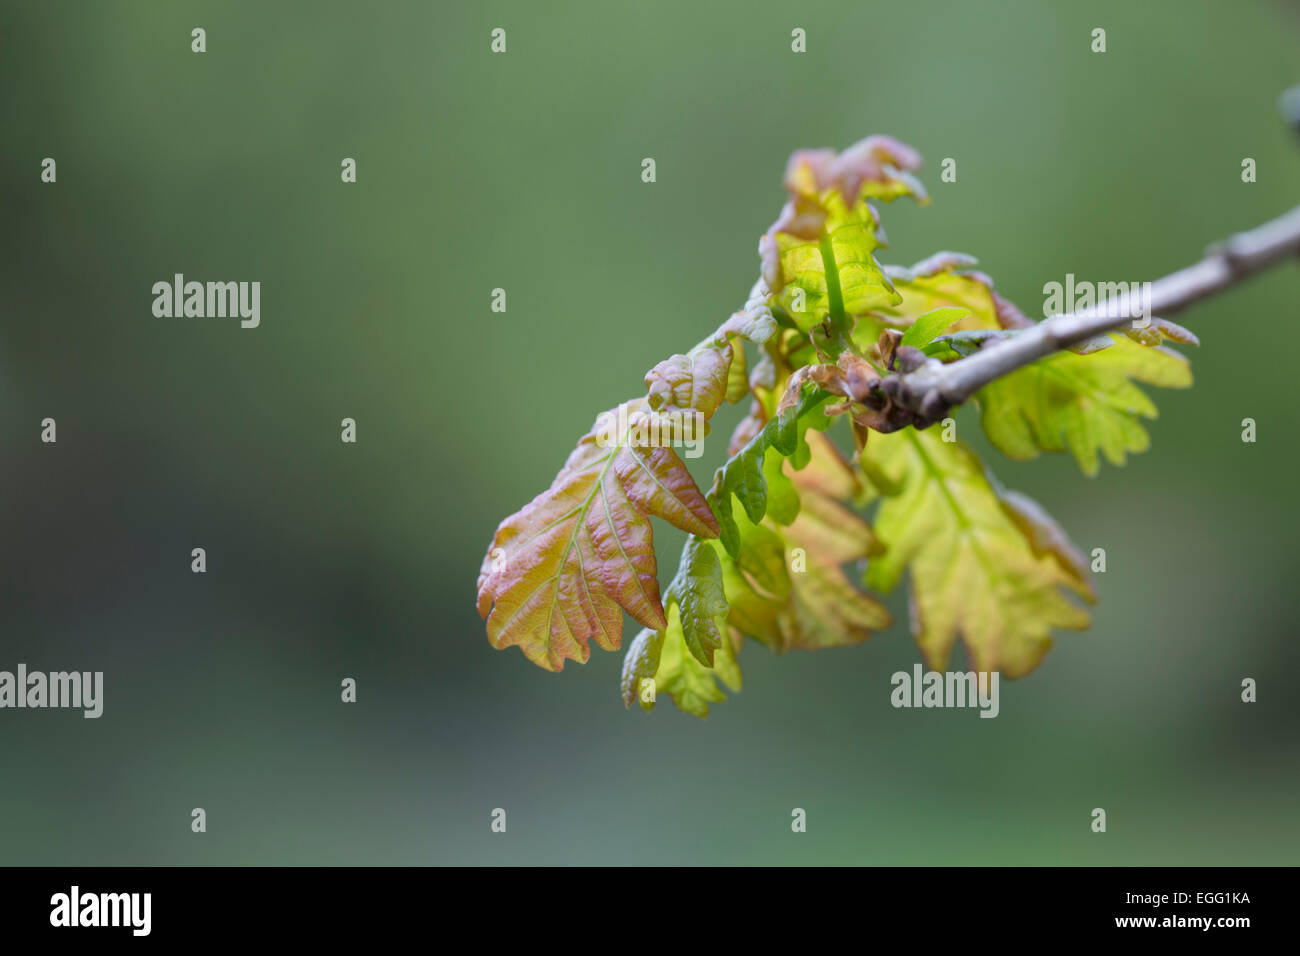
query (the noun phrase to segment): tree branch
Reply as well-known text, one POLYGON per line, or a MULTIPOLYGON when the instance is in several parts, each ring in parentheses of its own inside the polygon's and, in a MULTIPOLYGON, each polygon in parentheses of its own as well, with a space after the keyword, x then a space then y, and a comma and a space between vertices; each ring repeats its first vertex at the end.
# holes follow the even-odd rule
POLYGON ((1141 314, 1162 318, 1231 287, 1246 278, 1289 257, 1300 255, 1300 206, 1286 214, 1211 247, 1200 262, 1151 283, 1149 306, 1145 311, 1134 289, 1086 310, 1050 317, 1015 335, 992 341, 973 355, 945 365, 934 358, 913 371, 889 376, 881 386, 894 403, 915 413, 922 425, 931 423, 994 380, 1057 351, 1119 327, 1141 314))

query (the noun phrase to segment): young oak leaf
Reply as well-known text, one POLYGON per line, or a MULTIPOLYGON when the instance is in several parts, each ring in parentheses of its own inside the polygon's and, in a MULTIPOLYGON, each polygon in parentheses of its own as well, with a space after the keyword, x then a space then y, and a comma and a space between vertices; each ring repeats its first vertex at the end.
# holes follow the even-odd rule
POLYGON ((1151 347, 1160 346, 1166 339, 1182 344, 1201 345, 1198 337, 1189 330, 1175 323, 1161 318, 1151 317, 1146 325, 1142 327, 1125 326, 1121 329, 1128 337, 1142 345, 1151 347))
MULTIPOLYGON (((1014 337, 1021 330, 985 329, 965 329, 953 333, 942 335, 933 340, 922 349, 923 353, 947 361, 969 356, 980 350, 989 341, 1014 337)), ((1092 346, 1089 351, 1095 351, 1098 347, 1092 346)), ((1110 340, 1106 339, 1106 347, 1110 345, 1110 340)))
POLYGON ((690 537, 684 546, 679 568, 668 590, 668 602, 677 606, 680 612, 679 622, 685 647, 697 661, 707 667, 713 667, 716 650, 723 644, 722 623, 725 619, 729 606, 725 596, 717 553, 712 544, 695 537, 690 537))
POLYGON ((776 292, 775 302, 802 331, 806 332, 823 322, 830 313, 833 292, 837 291, 846 314, 851 316, 892 305, 898 301, 898 296, 873 254, 881 245, 873 210, 862 200, 850 209, 837 193, 829 193, 823 202, 826 213, 823 233, 811 239, 784 230, 779 219, 760 243, 760 251, 766 258, 775 257, 775 282, 769 281, 776 292), (833 256, 835 271, 828 275, 826 264, 828 256, 833 256))
MULTIPOLYGON (((957 252, 939 252, 911 267, 883 266, 902 298, 900 305, 883 311, 882 318, 894 325, 914 323, 907 331, 912 334, 914 325, 923 315, 932 315, 937 308, 967 308, 971 314, 954 322, 952 333, 940 336, 923 347, 925 352, 947 361, 972 354, 987 340, 1010 336, 1035 324, 1016 305, 995 292, 993 280, 986 274, 970 268, 978 261, 973 257, 957 252)), ((1097 336, 1069 347, 1070 351, 1085 354, 1108 347, 1112 340, 1105 336, 1097 336)), ((1166 322, 1173 329, 1181 328, 1166 322)))
POLYGON ((924 189, 910 173, 921 165, 920 155, 912 148, 888 136, 870 136, 838 154, 829 149, 796 151, 788 163, 783 184, 790 196, 777 219, 760 240, 759 249, 764 279, 775 294, 775 303, 805 332, 822 322, 829 313, 833 295, 838 293, 849 316, 897 302, 897 296, 872 253, 885 242, 877 216, 867 199, 890 201, 908 194, 922 203, 929 201, 924 189), (835 268, 828 274, 826 262, 832 256, 835 268))
POLYGON ((734 635, 727 636, 715 656, 715 667, 707 668, 691 655, 683 640, 679 608, 674 604, 668 611, 668 626, 662 631, 642 630, 630 645, 624 664, 622 687, 624 703, 630 708, 632 701, 639 701, 643 709, 652 711, 659 693, 669 694, 679 709, 702 718, 708 716, 711 703, 720 703, 726 699, 718 681, 734 691, 742 689, 743 678, 737 662, 737 649, 734 635), (652 680, 653 693, 647 692, 646 680, 652 680))
POLYGON ((527 658, 547 670, 560 671, 566 658, 585 663, 589 656, 589 639, 605 650, 616 650, 621 642, 622 608, 646 627, 663 628, 666 623, 660 598, 650 516, 657 516, 690 533, 712 538, 718 534, 717 523, 681 459, 669 447, 637 447, 628 439, 647 402, 639 398, 605 414, 580 442, 548 490, 500 525, 483 563, 478 582, 478 611, 487 621, 488 639, 496 649, 518 645, 527 658))
MULTIPOLYGON (((1192 380, 1189 362, 1180 354, 1158 346, 1164 339, 1195 344, 1195 336, 1175 323, 1153 318, 1147 328, 1129 331, 1129 338, 1117 333, 1097 336, 1066 352, 1057 353, 1002 377, 975 394, 983 429, 996 448, 1015 460, 1028 460, 1043 451, 1070 451, 1087 475, 1099 471, 1099 454, 1115 465, 1122 464, 1126 454, 1147 450, 1151 439, 1139 419, 1157 416, 1156 407, 1134 381, 1164 387, 1189 387, 1192 380)), ((906 269, 885 267, 903 301, 885 313, 886 321, 907 322, 937 307, 968 307, 972 314, 954 325, 954 331, 933 341, 925 352, 945 360, 968 356, 988 340, 1010 336, 1034 324, 1014 304, 995 293, 990 277, 968 269, 976 260, 960 253, 942 252, 906 269)), ((870 324, 861 325, 854 339, 871 334, 870 324)))
POLYGON ((1150 438, 1140 419, 1158 417, 1155 404, 1134 382, 1170 388, 1186 388, 1193 382, 1189 362, 1184 356, 1165 348, 1142 345, 1123 335, 1115 334, 1109 347, 1091 354, 1056 353, 998 379, 976 393, 982 427, 993 445, 1013 460, 1028 460, 1043 452, 1070 451, 1086 475, 1098 472, 1100 455, 1114 465, 1122 465, 1127 453, 1140 453, 1150 446, 1150 438))
POLYGON ((1086 571, 1062 532, 1041 509, 1026 506, 1022 495, 1004 501, 974 455, 962 442, 944 442, 935 430, 907 429, 891 435, 873 435, 863 454, 897 486, 897 495, 881 498, 874 525, 887 550, 868 564, 866 584, 885 593, 895 588, 905 570, 910 571, 912 632, 930 668, 945 671, 955 641, 960 635, 975 670, 998 671, 1011 679, 1033 671, 1050 646, 1053 628, 1086 629, 1090 623, 1089 613, 1066 596, 1068 591, 1087 601, 1094 597, 1086 571))
MULTIPOLYGON (((995 292, 992 279, 984 273, 970 269, 978 261, 966 254, 944 251, 933 255, 909 268, 888 265, 883 268, 901 299, 896 305, 879 310, 882 318, 891 325, 909 326, 919 317, 939 308, 957 308, 969 310, 970 315, 956 320, 951 327, 956 331, 979 329, 1014 329, 1028 327, 1033 323, 1012 303, 995 292)), ((861 344, 869 346, 876 333, 868 327, 864 329, 861 344)))
MULTIPOLYGON (((738 556, 722 555, 723 583, 730 606, 728 622, 735 630, 758 640, 780 654, 793 649, 812 650, 857 644, 891 623, 889 612, 877 601, 854 586, 844 574, 843 565, 878 554, 882 549, 867 523, 845 505, 859 497, 863 489, 852 468, 825 437, 812 430, 805 435, 811 450, 809 464, 799 472, 785 466, 799 505, 796 515, 785 521, 772 508, 761 524, 753 524, 743 515, 736 516, 742 542, 738 556)), ((779 464, 779 455, 768 453, 779 464)))
POLYGON ((731 316, 713 334, 684 355, 675 355, 655 366, 646 376, 649 405, 656 413, 667 417, 676 412, 696 412, 708 420, 724 400, 736 402, 748 391, 744 351, 739 338, 762 345, 775 334, 777 326, 766 301, 769 296, 765 285, 760 279, 751 292, 745 307, 731 316))
MULTIPOLYGON (((850 206, 865 198, 887 201, 909 195, 923 204, 929 201, 923 185, 910 174, 921 167, 921 155, 914 148, 892 137, 879 134, 866 137, 838 154, 833 149, 801 149, 792 154, 787 164, 783 185, 794 200, 804 200, 814 208, 828 192, 835 192, 850 206)), ((809 224, 808 238, 820 231, 818 225, 809 224)))
POLYGON ((732 635, 726 632, 725 623, 729 607, 724 592, 718 553, 713 543, 691 536, 685 544, 678 572, 665 592, 666 623, 662 629, 643 629, 629 646, 622 669, 621 692, 626 707, 639 700, 643 709, 652 710, 659 692, 668 693, 680 709, 704 718, 709 713, 709 703, 720 702, 726 697, 718 685, 719 680, 736 692, 743 684, 736 658, 737 647, 732 635), (647 692, 646 681, 652 681, 653 693, 647 692))
POLYGON ((1054 557, 1062 570, 1074 579, 1078 593, 1091 603, 1095 603, 1096 595, 1087 561, 1083 554, 1055 521, 1036 501, 1021 493, 1003 488, 989 475, 989 482, 995 489, 1004 511, 1022 532, 1036 555, 1054 557))
MULTIPOLYGON (((751 525, 760 523, 768 512, 770 503, 775 501, 792 519, 798 500, 780 464, 781 457, 790 459, 795 469, 802 468, 810 458, 806 436, 809 428, 825 430, 832 422, 818 408, 829 396, 825 391, 813 390, 802 394, 798 401, 780 411, 763 425, 715 474, 714 484, 707 496, 708 503, 718 522, 720 540, 726 552, 735 559, 742 548, 740 530, 733 513, 733 497, 739 499, 751 525)), ((753 419, 752 414, 742 425, 753 419)))
POLYGON ((760 277, 751 289, 745 305, 718 328, 711 339, 715 344, 734 336, 739 336, 760 345, 768 341, 777 332, 777 325, 770 309, 771 291, 766 281, 760 277))
POLYGON ((776 450, 767 449, 763 471, 769 475, 784 468, 789 497, 770 491, 767 513, 761 524, 751 524, 742 512, 736 516, 743 545, 736 559, 719 552, 714 542, 688 539, 677 575, 664 594, 668 625, 660 631, 644 629, 629 647, 622 672, 621 690, 626 707, 638 699, 644 709, 653 709, 655 695, 647 692, 647 679, 656 693, 668 693, 680 709, 704 717, 712 704, 724 700, 722 684, 739 691, 742 681, 736 658, 742 636, 752 636, 780 654, 796 648, 811 650, 859 643, 891 622, 888 612, 876 600, 849 583, 842 565, 881 551, 868 525, 845 506, 863 491, 853 471, 826 438, 812 430, 804 435, 811 454, 808 465, 796 473, 776 450))
POLYGON ((917 317, 905 331, 900 341, 901 345, 922 349, 929 345, 934 339, 958 322, 970 316, 970 310, 958 307, 938 307, 917 317))
POLYGON ((847 353, 837 365, 810 365, 778 377, 770 359, 756 368, 750 384, 754 397, 751 411, 736 427, 729 446, 729 460, 717 473, 707 499, 719 523, 721 544, 733 560, 741 555, 741 534, 733 513, 733 497, 739 498, 751 526, 761 523, 771 507, 778 524, 789 524, 797 514, 800 501, 786 473, 802 470, 811 459, 810 436, 831 427, 834 415, 852 411, 853 417, 874 416, 875 410, 855 403, 865 397, 879 376, 862 358, 847 353), (835 394, 847 400, 821 410, 821 406, 835 394), (789 459, 791 469, 783 468, 781 458, 789 459))
POLYGON ((722 348, 707 346, 694 348, 688 353, 675 355, 657 364, 646 376, 649 406, 666 417, 674 412, 695 412, 710 418, 725 399, 731 366, 734 360, 730 344, 725 344, 722 348))
POLYGON ((668 445, 703 429, 726 396, 734 365, 743 350, 736 338, 765 341, 776 329, 758 286, 746 306, 691 352, 662 361, 646 375, 647 397, 630 401, 600 416, 592 430, 584 436, 549 489, 499 526, 478 578, 478 610, 487 620, 488 639, 497 649, 518 645, 528 659, 548 670, 561 670, 566 659, 586 662, 591 639, 601 648, 615 651, 621 643, 622 609, 650 629, 665 627, 649 516, 659 517, 692 534, 716 538, 719 525, 682 461, 668 445))

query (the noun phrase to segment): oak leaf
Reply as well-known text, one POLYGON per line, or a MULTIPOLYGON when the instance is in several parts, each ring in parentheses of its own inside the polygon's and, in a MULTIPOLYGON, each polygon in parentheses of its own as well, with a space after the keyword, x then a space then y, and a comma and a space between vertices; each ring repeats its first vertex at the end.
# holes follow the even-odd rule
POLYGON ((646 374, 647 397, 628 401, 602 415, 580 442, 548 489, 499 526, 478 575, 478 611, 486 619, 489 642, 498 649, 518 645, 527 658, 547 670, 561 671, 565 660, 587 661, 592 640, 604 650, 620 647, 624 610, 645 627, 662 630, 667 624, 660 594, 650 517, 658 517, 695 536, 717 537, 720 526, 687 469, 671 446, 698 434, 729 393, 735 362, 744 360, 740 337, 762 342, 776 330, 763 297, 752 294, 750 303, 690 352, 664 360, 646 374))
POLYGON ((873 435, 863 453, 889 480, 895 494, 881 498, 873 527, 887 549, 867 565, 866 584, 884 594, 894 589, 905 571, 909 572, 912 633, 931 669, 945 671, 956 639, 961 637, 974 670, 999 672, 1012 679, 1034 669, 1050 646, 1053 628, 1087 629, 1090 614, 1066 595, 1091 601, 1093 593, 1088 573, 1060 528, 1025 496, 1006 496, 991 482, 975 455, 961 442, 945 442, 934 428, 922 431, 908 429, 889 435, 873 435))

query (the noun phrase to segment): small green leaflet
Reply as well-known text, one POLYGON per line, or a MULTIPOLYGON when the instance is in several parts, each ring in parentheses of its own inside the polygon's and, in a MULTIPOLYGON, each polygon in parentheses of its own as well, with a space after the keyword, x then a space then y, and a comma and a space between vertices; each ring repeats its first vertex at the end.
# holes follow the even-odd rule
POLYGON ((949 327, 971 315, 970 309, 954 307, 941 307, 932 310, 916 318, 904 333, 900 345, 923 348, 949 327))
POLYGON ((727 604, 718 552, 712 543, 691 535, 685 544, 678 572, 665 592, 666 626, 661 630, 642 629, 629 647, 624 661, 621 688, 625 707, 638 700, 646 711, 653 709, 658 693, 668 693, 680 709, 701 717, 707 716, 710 703, 723 701, 724 695, 717 683, 719 679, 734 690, 741 688, 741 676, 735 657, 735 647, 726 629, 727 604))

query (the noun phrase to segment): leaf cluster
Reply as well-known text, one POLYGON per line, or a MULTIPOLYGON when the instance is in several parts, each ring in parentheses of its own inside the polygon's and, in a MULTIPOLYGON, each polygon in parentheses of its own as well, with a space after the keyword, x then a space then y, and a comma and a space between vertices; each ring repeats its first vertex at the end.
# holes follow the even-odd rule
MULTIPOLYGON (((880 386, 888 375, 931 359, 953 363, 1034 325, 965 254, 942 252, 908 268, 881 264, 876 257, 887 245, 876 205, 907 197, 926 204, 916 150, 889 137, 873 135, 844 151, 802 150, 792 155, 785 174, 786 205, 759 241, 760 277, 743 307, 691 350, 662 361, 645 374, 645 392, 603 414, 576 447, 548 489, 498 527, 480 571, 477 603, 493 647, 517 646, 534 664, 558 672, 566 660, 587 661, 591 647, 620 648, 624 611, 643 627, 627 649, 621 681, 624 702, 651 709, 661 693, 699 717, 742 685, 738 654, 748 640, 779 654, 857 644, 892 623, 879 598, 907 581, 912 634, 928 666, 944 670, 960 641, 973 668, 1019 678, 1039 665, 1057 630, 1088 628, 1095 594, 1086 560, 1061 528, 1034 500, 1004 488, 950 426, 917 428, 880 386), (707 492, 697 486, 673 445, 708 422, 724 402, 750 403, 707 492), (650 518, 660 518, 688 534, 678 569, 661 595, 650 518)), ((994 448, 1015 461, 1067 450, 1088 475, 1150 445, 1144 422, 1157 412, 1140 384, 1184 388, 1192 383, 1188 362, 1164 341, 1196 343, 1190 332, 1156 318, 1149 327, 1100 337, 1007 374, 974 395, 981 427, 994 448)))

